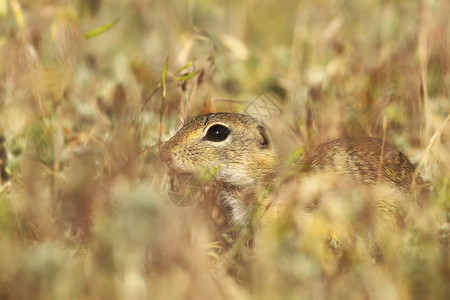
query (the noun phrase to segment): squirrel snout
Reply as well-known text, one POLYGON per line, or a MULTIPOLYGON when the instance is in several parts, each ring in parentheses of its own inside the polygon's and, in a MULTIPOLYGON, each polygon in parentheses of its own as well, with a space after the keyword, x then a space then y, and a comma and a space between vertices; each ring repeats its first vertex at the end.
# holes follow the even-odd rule
POLYGON ((165 163, 168 165, 170 165, 172 160, 172 156, 164 143, 159 152, 160 159, 165 163))

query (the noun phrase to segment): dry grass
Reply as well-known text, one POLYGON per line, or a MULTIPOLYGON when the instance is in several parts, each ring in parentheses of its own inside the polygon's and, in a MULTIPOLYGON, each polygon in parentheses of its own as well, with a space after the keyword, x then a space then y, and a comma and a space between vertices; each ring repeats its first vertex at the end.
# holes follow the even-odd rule
MULTIPOLYGON (((450 209, 450 124, 444 125, 450 111, 450 1, 424 1, 269 1, 184 1, 180 0, 40 1, 0 0, 0 165, 1 169, 0 204, 0 299, 142 299, 362 299, 450 299, 449 223, 450 209), (432 187, 431 204, 411 216, 407 226, 398 233, 386 233, 383 242, 383 260, 374 264, 368 245, 354 227, 358 220, 370 220, 371 212, 360 205, 360 193, 346 189, 338 196, 351 201, 336 201, 316 213, 306 226, 297 219, 296 199, 291 199, 292 208, 275 224, 263 229, 257 221, 253 226, 259 237, 253 250, 239 241, 227 252, 214 240, 205 215, 194 207, 182 208, 171 204, 166 192, 167 174, 157 155, 158 145, 176 130, 181 122, 203 112, 224 110, 266 114, 284 156, 337 136, 384 136, 409 156, 432 187), (347 236, 339 253, 331 253, 324 243, 328 225, 337 220, 347 236), (89 32, 96 37, 84 38, 89 32)), ((305 190, 304 197, 313 197, 305 190)))

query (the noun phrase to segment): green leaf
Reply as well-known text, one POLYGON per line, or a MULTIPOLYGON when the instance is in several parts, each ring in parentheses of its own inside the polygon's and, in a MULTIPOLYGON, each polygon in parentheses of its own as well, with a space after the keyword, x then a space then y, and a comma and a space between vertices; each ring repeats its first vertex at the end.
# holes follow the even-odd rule
POLYGON ((181 74, 176 76, 175 79, 177 81, 185 81, 190 79, 196 76, 199 72, 198 69, 197 71, 185 73, 181 74))
POLYGON ((190 60, 192 61, 187 62, 182 68, 178 70, 176 74, 178 74, 185 70, 189 68, 193 65, 194 61, 195 60, 190 60))
POLYGON ((162 92, 162 98, 165 99, 166 95, 166 81, 168 69, 169 59, 169 57, 167 57, 164 66, 163 71, 161 76, 162 92))
POLYGON ((107 31, 113 27, 118 23, 119 19, 120 18, 118 18, 110 22, 92 30, 84 34, 84 37, 87 39, 91 39, 100 35, 107 31))

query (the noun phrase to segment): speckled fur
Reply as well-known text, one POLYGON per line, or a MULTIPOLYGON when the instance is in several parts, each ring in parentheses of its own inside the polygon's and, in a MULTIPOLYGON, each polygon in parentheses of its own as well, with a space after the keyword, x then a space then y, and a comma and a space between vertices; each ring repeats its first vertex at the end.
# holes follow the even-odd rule
POLYGON ((344 137, 319 145, 310 157, 306 159, 306 164, 313 170, 329 171, 341 175, 351 176, 354 179, 369 185, 377 182, 381 182, 406 194, 410 194, 414 191, 419 191, 422 195, 416 199, 423 200, 426 196, 427 190, 423 180, 420 176, 416 176, 414 184, 413 181, 415 168, 406 156, 395 147, 387 143, 383 144, 382 140, 378 138, 367 137, 353 138, 344 137))
MULTIPOLYGON (((278 162, 276 152, 271 140, 269 131, 265 125, 252 117, 247 115, 236 113, 216 113, 198 116, 183 127, 169 140, 163 145, 160 154, 172 172, 180 174, 198 174, 205 170, 218 169, 214 177, 213 182, 220 208, 225 216, 226 222, 228 226, 243 225, 249 220, 249 212, 254 208, 257 195, 264 191, 276 175, 278 162), (218 123, 227 126, 231 131, 230 136, 223 142, 214 142, 206 141, 204 137, 209 127, 218 123)), ((352 178, 361 183, 371 185, 381 182, 385 183, 401 194, 411 194, 413 186, 423 186, 423 179, 417 175, 414 185, 411 184, 414 177, 414 168, 406 156, 391 145, 382 143, 382 139, 367 138, 342 138, 319 145, 311 155, 306 155, 303 162, 313 171, 323 171, 352 178)), ((380 210, 388 212, 387 218, 392 219, 392 223, 400 223, 400 218, 404 215, 396 205, 388 201, 379 201, 380 210)))
POLYGON ((213 180, 219 199, 219 204, 225 215, 227 224, 231 226, 244 225, 248 220, 248 213, 254 203, 249 195, 254 195, 265 188, 274 177, 277 163, 275 153, 267 127, 262 123, 247 115, 236 113, 216 113, 198 116, 184 126, 169 140, 163 146, 160 152, 162 157, 173 173, 182 174, 198 174, 204 171, 217 170, 213 180), (205 134, 210 126, 218 123, 227 126, 231 131, 229 136, 224 142, 211 142, 204 139, 205 134))

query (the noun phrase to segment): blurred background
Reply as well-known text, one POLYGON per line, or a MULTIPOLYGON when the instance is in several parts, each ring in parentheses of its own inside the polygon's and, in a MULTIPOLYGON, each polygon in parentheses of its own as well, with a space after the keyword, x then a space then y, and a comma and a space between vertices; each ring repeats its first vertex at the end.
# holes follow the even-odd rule
POLYGON ((222 1, 202 0, 120 0, 36 1, 0 0, 0 299, 53 299, 75 298, 112 299, 212 299, 369 298, 374 299, 449 298, 450 267, 448 242, 450 209, 450 125, 445 126, 450 114, 450 2, 445 0, 349 0, 222 1), (156 153, 161 142, 168 139, 183 123, 200 113, 219 111, 242 111, 264 119, 276 134, 276 142, 285 155, 342 135, 386 137, 408 156, 432 187, 431 204, 400 237, 401 247, 387 253, 385 262, 375 265, 356 242, 340 256, 330 255, 320 247, 320 235, 299 236, 295 223, 284 222, 262 241, 260 250, 253 253, 244 247, 235 247, 231 254, 216 243, 201 212, 192 207, 183 209, 172 204, 166 194, 167 174, 156 153))

